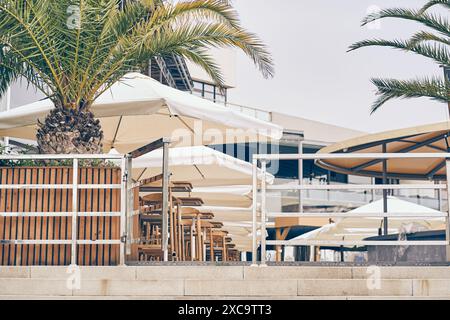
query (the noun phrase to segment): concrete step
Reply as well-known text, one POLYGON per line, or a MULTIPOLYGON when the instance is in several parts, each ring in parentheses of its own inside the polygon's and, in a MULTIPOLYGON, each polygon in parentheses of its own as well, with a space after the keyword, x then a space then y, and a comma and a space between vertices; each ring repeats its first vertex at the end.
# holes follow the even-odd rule
POLYGON ((0 265, 0 279, 15 278, 48 279, 65 279, 78 271, 82 279, 89 280, 171 280, 175 279, 194 280, 285 280, 308 279, 366 279, 378 276, 382 279, 450 279, 450 267, 340 267, 297 267, 285 266, 277 267, 273 266, 267 267, 233 266, 160 266, 142 267, 138 266, 124 267, 80 267, 76 270, 69 267, 59 266, 7 267, 0 265))
POLYGON ((379 268, 347 267, 259 267, 236 266, 222 267, 206 266, 155 266, 153 267, 81 267, 77 269, 62 267, 0 267, 0 296, 5 298, 12 297, 41 299, 56 297, 71 298, 90 297, 100 298, 108 297, 114 299, 125 298, 136 299, 160 298, 169 299, 220 298, 235 299, 239 298, 266 299, 312 299, 320 297, 330 299, 410 297, 409 298, 450 298, 450 267, 383 267, 379 268))
POLYGON ((82 296, 86 297, 105 296, 117 297, 121 296, 140 297, 149 297, 153 296, 162 297, 277 297, 281 298, 298 297, 388 297, 392 296, 405 297, 450 297, 450 280, 409 280, 401 279, 381 280, 379 287, 370 287, 365 280, 341 280, 327 279, 281 280, 277 281, 267 280, 82 280, 79 284, 74 286, 69 282, 64 280, 44 279, 25 279, 11 278, 0 280, 0 296, 34 296, 38 297, 53 296, 69 297, 74 296, 82 296))

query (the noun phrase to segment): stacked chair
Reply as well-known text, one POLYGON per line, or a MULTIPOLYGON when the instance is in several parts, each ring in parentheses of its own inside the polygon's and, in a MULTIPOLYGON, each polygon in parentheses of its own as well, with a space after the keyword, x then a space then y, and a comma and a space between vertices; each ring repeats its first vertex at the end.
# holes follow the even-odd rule
MULTIPOLYGON (((214 217, 213 212, 204 212, 198 209, 203 205, 203 199, 194 197, 185 197, 192 189, 192 185, 188 182, 173 182, 169 184, 168 226, 169 230, 169 261, 196 261, 200 262, 211 261, 235 261, 239 255, 227 232, 222 229, 224 224, 212 221, 214 217), (184 196, 176 196, 183 193, 184 196)), ((162 196, 161 176, 150 178, 139 182, 139 211, 133 218, 133 237, 132 254, 131 259, 141 261, 163 261, 162 236, 162 196)))

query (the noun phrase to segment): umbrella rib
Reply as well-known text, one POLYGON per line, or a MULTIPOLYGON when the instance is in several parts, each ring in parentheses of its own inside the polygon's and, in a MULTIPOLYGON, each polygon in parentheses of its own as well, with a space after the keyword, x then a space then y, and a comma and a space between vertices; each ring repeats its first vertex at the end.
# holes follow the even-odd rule
POLYGON ((174 116, 179 119, 180 122, 185 126, 193 133, 195 133, 195 132, 183 119, 179 116, 174 116))
MULTIPOLYGON (((429 145, 435 142, 447 137, 448 133, 444 133, 421 142, 415 145, 400 149, 401 150, 396 150, 395 153, 407 153, 429 145)), ((351 169, 354 172, 358 172, 366 168, 377 164, 383 161, 379 159, 375 159, 357 166, 351 169)))
POLYGON ((111 148, 114 148, 114 144, 115 144, 118 133, 122 120, 123 116, 120 116, 118 124, 116 128, 114 136, 111 144, 111 148))
POLYGON ((202 178, 203 179, 207 179, 205 177, 201 171, 196 164, 195 166, 194 164, 195 169, 198 171, 202 178))
POLYGON ((147 169, 148 168, 144 168, 144 169, 141 173, 137 179, 137 181, 140 181, 142 176, 143 176, 147 169))

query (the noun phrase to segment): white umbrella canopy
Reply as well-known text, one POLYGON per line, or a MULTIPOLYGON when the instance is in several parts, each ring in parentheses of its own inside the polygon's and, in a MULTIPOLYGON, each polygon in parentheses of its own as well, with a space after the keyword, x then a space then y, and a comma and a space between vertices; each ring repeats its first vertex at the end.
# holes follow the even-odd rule
MULTIPOLYGON (((382 226, 383 218, 355 217, 339 218, 335 223, 329 224, 310 232, 297 237, 296 239, 321 240, 362 240, 366 238, 378 235, 378 231, 382 226)), ((393 197, 388 197, 388 212, 393 213, 426 213, 428 217, 421 218, 389 217, 389 234, 396 234, 403 230, 435 230, 441 228, 445 222, 445 218, 441 217, 442 212, 393 197)), ((350 213, 383 213, 383 201, 382 199, 352 210, 350 213)))
MULTIPOLYGON (((171 181, 188 181, 195 187, 241 185, 252 185, 252 165, 244 161, 207 147, 201 146, 192 147, 172 148, 169 151, 169 170, 172 174, 171 181)), ((133 179, 140 180, 155 176, 161 173, 163 157, 163 150, 159 149, 144 155, 133 160, 133 179)), ((272 174, 266 174, 266 180, 270 185, 275 180, 272 174)), ((262 179, 262 175, 259 169, 258 174, 260 180, 262 179)))
POLYGON ((252 191, 250 186, 223 186, 219 187, 202 187, 194 188, 191 192, 187 193, 178 193, 177 195, 185 197, 201 198, 206 206, 214 206, 237 207, 250 207, 252 204, 252 197, 251 193, 252 191))
MULTIPOLYGON (((138 73, 130 73, 114 85, 97 99, 92 108, 94 115, 100 120, 104 134, 104 152, 108 152, 111 148, 115 148, 121 153, 127 153, 163 137, 171 138, 175 144, 186 146, 271 140, 279 140, 282 135, 282 128, 274 124, 260 120, 185 92, 166 86, 151 78, 138 73)), ((5 136, 35 140, 38 119, 42 121, 54 106, 48 98, 37 102, 0 113, 0 136, 5 136)))
MULTIPOLYGON (((244 222, 235 223, 231 222, 224 222, 223 229, 229 232, 229 236, 233 239, 233 243, 235 243, 237 248, 241 251, 252 251, 252 221, 246 221, 244 222)), ((261 233, 258 228, 257 233, 259 237, 261 233)), ((266 231, 266 237, 268 235, 266 231)), ((269 223, 272 227, 274 226, 269 223)))

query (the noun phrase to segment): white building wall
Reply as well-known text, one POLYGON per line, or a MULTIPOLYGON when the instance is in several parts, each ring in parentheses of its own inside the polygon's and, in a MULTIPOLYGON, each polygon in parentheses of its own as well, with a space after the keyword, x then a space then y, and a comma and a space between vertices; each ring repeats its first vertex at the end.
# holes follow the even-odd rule
POLYGON ((27 82, 24 80, 20 81, 20 80, 12 84, 11 89, 10 107, 13 108, 19 107, 27 104, 32 103, 45 98, 45 95, 32 86, 28 86, 27 82))
POLYGON ((7 99, 8 98, 4 97, 0 99, 0 112, 3 111, 7 110, 7 99))
MULTIPOLYGON (((229 87, 236 87, 236 51, 229 49, 218 49, 214 48, 210 50, 210 54, 215 60, 219 66, 223 74, 226 86, 229 87)), ((189 71, 193 80, 209 83, 213 83, 212 79, 210 78, 204 70, 195 64, 189 61, 186 61, 189 71)))

